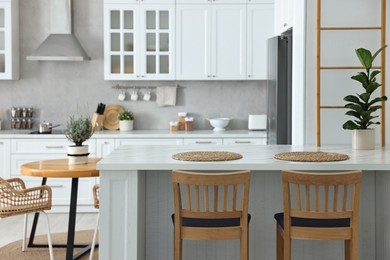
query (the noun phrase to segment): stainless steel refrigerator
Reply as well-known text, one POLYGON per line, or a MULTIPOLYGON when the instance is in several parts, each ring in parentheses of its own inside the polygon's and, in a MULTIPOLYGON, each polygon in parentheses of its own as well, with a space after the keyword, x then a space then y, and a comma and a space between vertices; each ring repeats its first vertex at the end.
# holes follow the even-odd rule
POLYGON ((285 32, 285 34, 268 39, 268 68, 267 91, 267 130, 268 144, 291 144, 291 112, 292 75, 292 31, 285 32))

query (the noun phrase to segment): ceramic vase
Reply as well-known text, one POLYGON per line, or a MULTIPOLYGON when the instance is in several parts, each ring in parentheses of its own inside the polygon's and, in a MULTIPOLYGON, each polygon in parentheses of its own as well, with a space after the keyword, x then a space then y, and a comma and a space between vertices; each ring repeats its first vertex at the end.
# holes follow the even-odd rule
POLYGON ((131 120, 120 120, 119 123, 119 127, 120 131, 132 131, 133 129, 133 122, 135 121, 131 120))
POLYGON ((371 150, 375 148, 375 129, 355 129, 357 130, 353 130, 352 137, 352 149, 359 150, 371 150))
POLYGON ((82 146, 68 146, 68 164, 87 164, 88 162, 89 149, 88 145, 84 145, 82 146))

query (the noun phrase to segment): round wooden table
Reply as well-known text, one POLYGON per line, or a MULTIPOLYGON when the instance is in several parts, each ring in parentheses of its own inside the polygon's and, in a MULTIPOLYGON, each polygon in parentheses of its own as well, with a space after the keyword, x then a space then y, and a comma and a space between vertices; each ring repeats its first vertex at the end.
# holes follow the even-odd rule
MULTIPOLYGON (((42 185, 46 185, 47 178, 71 178, 72 180, 70 204, 68 228, 68 233, 67 244, 58 244, 52 246, 57 247, 67 248, 66 260, 77 259, 81 257, 91 249, 89 245, 74 245, 75 226, 77 206, 77 202, 78 184, 79 178, 92 177, 99 177, 99 172, 96 168, 96 163, 102 159, 100 158, 89 158, 88 163, 86 164, 68 165, 68 159, 44 160, 23 164, 21 167, 21 172, 23 175, 37 177, 42 177, 42 185), (74 247, 85 247, 77 255, 73 256, 73 251, 74 247)), ((34 217, 33 225, 32 227, 28 247, 45 247, 48 245, 40 245, 34 244, 34 240, 36 228, 39 216, 37 212, 34 217)))

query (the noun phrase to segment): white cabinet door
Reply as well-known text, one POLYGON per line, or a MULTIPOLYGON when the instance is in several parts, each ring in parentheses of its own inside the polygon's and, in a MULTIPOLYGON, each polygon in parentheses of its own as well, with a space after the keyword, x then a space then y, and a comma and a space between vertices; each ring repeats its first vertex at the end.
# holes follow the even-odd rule
POLYGON ((226 145, 265 145, 267 144, 267 138, 223 138, 223 144, 226 145))
POLYGON ((242 79, 246 79, 246 5, 213 5, 212 12, 212 40, 211 51, 212 77, 216 79, 233 80, 242 79))
POLYGON ((190 145, 194 144, 201 145, 222 145, 223 142, 221 138, 203 138, 197 139, 187 138, 189 139, 184 139, 184 145, 190 145))
POLYGON ((211 25, 211 5, 176 5, 176 29, 177 33, 176 38, 176 79, 187 80, 207 80, 210 76, 210 65, 211 25))
POLYGON ((104 52, 105 80, 149 80, 153 79, 168 80, 175 79, 174 52, 175 48, 174 43, 174 30, 175 10, 174 5, 170 4, 161 5, 127 4, 105 4, 104 9, 104 52))
POLYGON ((96 145, 97 147, 96 152, 96 156, 102 158, 106 156, 110 153, 115 149, 115 139, 96 139, 96 145))
POLYGON ((14 80, 19 79, 19 9, 19 0, 4 0, 0 2, 0 79, 10 80, 14 80))
POLYGON ((247 30, 248 34, 247 49, 247 79, 252 80, 263 80, 267 79, 267 39, 272 37, 274 34, 274 4, 247 4, 247 30))
POLYGON ((175 0, 104 0, 104 4, 174 4, 175 2, 175 0))
POLYGON ((132 5, 116 4, 106 4, 104 7, 104 74, 106 80, 117 80, 136 79, 136 75, 140 74, 139 69, 136 65, 139 61, 139 46, 137 39, 140 38, 139 33, 136 29, 138 26, 139 5, 137 4, 132 5))
POLYGON ((140 75, 141 79, 165 79, 163 80, 175 79, 175 22, 175 5, 141 5, 140 8, 140 65, 140 75))
POLYGON ((246 78, 246 5, 205 4, 203 5, 177 5, 177 57, 177 66, 176 79, 211 80, 237 80, 246 78))
POLYGON ((293 26, 292 24, 293 22, 294 1, 295 0, 275 0, 275 26, 276 34, 280 34, 284 32, 293 26))
POLYGON ((116 139, 115 142, 115 147, 117 147, 121 145, 182 145, 183 143, 183 139, 167 139, 169 138, 159 139, 148 138, 146 139, 116 139))
POLYGON ((0 177, 4 179, 6 179, 10 177, 10 140, 6 139, 0 139, 0 177))

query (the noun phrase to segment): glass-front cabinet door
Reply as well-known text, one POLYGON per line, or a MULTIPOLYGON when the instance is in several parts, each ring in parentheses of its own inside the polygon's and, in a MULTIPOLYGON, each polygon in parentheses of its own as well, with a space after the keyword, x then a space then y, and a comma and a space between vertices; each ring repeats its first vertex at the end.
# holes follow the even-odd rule
POLYGON ((132 5, 127 4, 125 5, 111 4, 105 6, 105 80, 126 80, 137 79, 141 80, 154 79, 174 79, 174 59, 173 55, 174 51, 174 5, 140 5, 136 4, 132 5))
POLYGON ((135 78, 139 74, 137 66, 137 59, 136 55, 138 46, 136 39, 137 35, 137 31, 136 29, 138 21, 138 5, 105 5, 105 29, 104 31, 105 35, 104 39, 105 41, 104 45, 105 53, 105 80, 123 80, 135 78))
POLYGON ((18 28, 18 0, 14 1, 0 1, 0 79, 10 80, 19 79, 19 44, 18 37, 19 33, 18 28))
POLYGON ((141 6, 141 45, 140 43, 141 51, 141 77, 145 77, 149 79, 175 79, 174 56, 175 49, 174 44, 174 5, 154 5, 152 6, 141 6))

